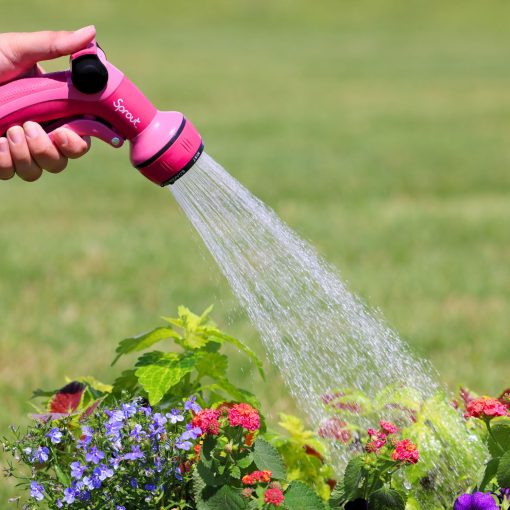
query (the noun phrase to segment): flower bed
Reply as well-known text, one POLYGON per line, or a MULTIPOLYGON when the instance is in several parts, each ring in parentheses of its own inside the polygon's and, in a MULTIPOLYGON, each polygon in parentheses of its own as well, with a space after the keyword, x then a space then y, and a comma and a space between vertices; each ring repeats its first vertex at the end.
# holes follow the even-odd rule
POLYGON ((173 510, 245 510, 281 508, 291 510, 452 508, 456 510, 509 508, 510 466, 510 425, 508 392, 496 399, 474 396, 463 390, 461 403, 445 404, 444 395, 424 401, 403 386, 387 388, 373 400, 354 390, 344 389, 323 396, 324 407, 332 415, 322 423, 316 434, 306 429, 296 416, 280 415, 281 433, 267 428, 256 396, 235 386, 227 377, 228 359, 221 351, 223 343, 234 345, 253 360, 263 378, 262 365, 253 352, 236 339, 220 331, 209 318, 210 309, 198 316, 181 306, 178 317, 166 319, 167 324, 138 337, 125 339, 117 346, 117 357, 148 350, 157 343, 171 340, 179 352, 154 350, 140 354, 133 368, 125 371, 109 386, 90 377, 79 378, 55 392, 36 392, 44 401, 45 410, 33 416, 34 422, 25 430, 16 429, 2 443, 13 459, 5 472, 18 480, 22 494, 18 501, 23 509, 62 508, 122 510, 146 509, 173 510), (441 480, 439 464, 448 466, 449 458, 459 469, 475 460, 452 447, 451 425, 463 419, 469 435, 487 444, 486 465, 480 464, 480 479, 441 480), (332 441, 352 457, 343 471, 335 473, 327 452, 332 441), (426 438, 431 429, 443 440, 433 444, 426 438), (360 426, 361 422, 374 424, 367 429, 360 426), (452 487, 466 491, 459 495, 452 487))

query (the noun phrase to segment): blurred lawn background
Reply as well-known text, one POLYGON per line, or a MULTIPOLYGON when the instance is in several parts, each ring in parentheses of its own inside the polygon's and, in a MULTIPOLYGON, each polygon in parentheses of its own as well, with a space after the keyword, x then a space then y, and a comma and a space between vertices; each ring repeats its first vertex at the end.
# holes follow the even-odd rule
MULTIPOLYGON (((113 1, 62 2, 55 0, 26 0, 9 4, 0 18, 0 31, 76 28, 94 22, 106 54, 162 109, 177 109, 186 113, 204 135, 207 151, 337 266, 352 289, 380 311, 419 355, 429 357, 453 391, 461 382, 481 392, 497 392, 509 385, 510 261, 510 3, 498 0, 456 2, 303 0, 113 1)), ((171 315, 182 302, 198 312, 214 302, 216 322, 261 352, 257 337, 205 249, 170 194, 142 179, 129 165, 127 148, 116 151, 97 141, 90 154, 56 177, 49 174, 33 185, 16 180, 0 183, 0 431, 25 420, 31 389, 61 387, 65 377, 87 374, 111 381, 109 363, 118 340, 158 325, 160 315, 171 315)), ((259 395, 274 419, 278 410, 293 408, 273 368, 266 384, 261 384, 244 361, 233 368, 237 378, 259 395)), ((67 65, 66 60, 46 66, 53 70, 67 65)), ((0 489, 2 501, 9 490, 0 489)))

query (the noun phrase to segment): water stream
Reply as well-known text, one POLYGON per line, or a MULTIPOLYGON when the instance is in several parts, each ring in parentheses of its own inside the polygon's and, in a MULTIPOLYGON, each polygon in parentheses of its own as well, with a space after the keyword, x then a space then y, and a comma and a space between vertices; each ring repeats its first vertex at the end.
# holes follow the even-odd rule
MULTIPOLYGON (((434 371, 428 363, 413 356, 407 344, 359 299, 347 289, 336 269, 321 257, 311 245, 302 239, 279 218, 274 211, 254 196, 209 156, 204 153, 194 167, 170 188, 176 199, 204 241, 258 332, 268 354, 279 369, 291 393, 316 428, 324 427, 332 411, 324 405, 324 395, 334 396, 338 391, 351 388, 366 395, 368 401, 375 401, 384 391, 390 400, 392 391, 403 388, 416 399, 425 402, 442 390, 434 371)), ((462 479, 473 476, 468 465, 480 460, 483 450, 461 421, 452 415, 450 405, 443 399, 450 431, 429 429, 427 440, 432 449, 453 442, 463 449, 465 458, 458 460, 453 455, 435 468, 434 481, 439 491, 457 491, 462 479)), ((349 449, 337 441, 332 446, 333 461, 340 469, 350 457, 349 449)), ((356 418, 359 426, 373 425, 360 416, 356 418)), ((427 503, 422 508, 441 508, 427 503)), ((384 417, 392 418, 393 409, 384 417)))

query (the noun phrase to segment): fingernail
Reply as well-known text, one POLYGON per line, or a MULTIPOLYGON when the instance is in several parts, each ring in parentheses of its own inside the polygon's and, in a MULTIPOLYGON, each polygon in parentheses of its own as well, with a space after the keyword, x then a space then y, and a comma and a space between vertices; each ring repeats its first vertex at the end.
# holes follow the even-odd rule
POLYGON ((62 130, 57 130, 59 131, 55 131, 54 135, 56 143, 61 146, 65 146, 68 142, 68 137, 66 133, 62 130))
POLYGON ((22 142, 24 134, 23 128, 20 126, 12 126, 7 132, 7 136, 10 141, 14 144, 18 144, 22 142))
POLYGON ((91 32, 96 30, 95 25, 90 25, 85 27, 84 27, 75 31, 75 34, 83 34, 87 32, 91 32))
POLYGON ((4 137, 0 137, 0 153, 6 153, 9 151, 9 147, 7 139, 4 137))
POLYGON ((37 138, 41 133, 42 129, 41 129, 40 125, 34 122, 28 121, 23 126, 25 133, 28 138, 33 139, 37 138))

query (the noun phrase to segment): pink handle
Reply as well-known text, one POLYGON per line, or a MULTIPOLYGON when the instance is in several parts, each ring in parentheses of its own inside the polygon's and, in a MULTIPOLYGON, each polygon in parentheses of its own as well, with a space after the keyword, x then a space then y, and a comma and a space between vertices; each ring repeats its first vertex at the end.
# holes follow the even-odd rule
POLYGON ((57 123, 46 127, 46 131, 50 134, 50 138, 53 138, 52 135, 55 130, 59 128, 64 128, 69 129, 80 136, 93 136, 107 143, 115 148, 120 148, 124 142, 124 138, 102 123, 93 120, 81 119, 66 122, 65 124, 57 123))

